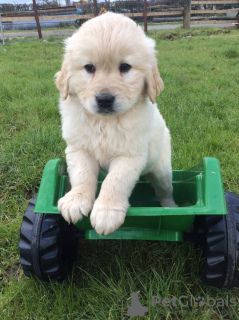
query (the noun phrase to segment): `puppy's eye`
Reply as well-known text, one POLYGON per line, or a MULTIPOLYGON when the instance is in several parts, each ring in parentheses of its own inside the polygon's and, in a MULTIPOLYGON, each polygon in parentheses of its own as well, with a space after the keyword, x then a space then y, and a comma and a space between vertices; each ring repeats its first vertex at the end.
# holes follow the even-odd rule
POLYGON ((119 69, 121 73, 125 73, 129 71, 131 68, 131 66, 129 64, 125 63, 124 63, 120 65, 119 69))
POLYGON ((95 69, 94 65, 90 64, 88 64, 84 66, 85 70, 89 73, 95 73, 96 69, 95 69))

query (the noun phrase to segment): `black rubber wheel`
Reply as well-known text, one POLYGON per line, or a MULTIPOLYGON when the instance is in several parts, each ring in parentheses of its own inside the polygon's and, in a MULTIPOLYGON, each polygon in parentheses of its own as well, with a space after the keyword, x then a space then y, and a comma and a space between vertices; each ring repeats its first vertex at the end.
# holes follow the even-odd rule
POLYGON ((228 214, 226 215, 211 215, 198 217, 198 229, 201 230, 204 224, 205 240, 205 262, 201 271, 201 276, 202 280, 206 285, 213 286, 223 289, 228 289, 239 286, 239 268, 238 270, 239 262, 239 195, 231 192, 225 192, 225 197, 228 214))
POLYGON ((25 275, 30 276, 34 276, 41 280, 47 281, 50 279, 58 281, 62 281, 71 273, 76 256, 78 244, 77 229, 74 225, 68 225, 67 223, 60 214, 35 214, 34 211, 37 195, 32 201, 30 201, 27 209, 24 215, 22 225, 20 231, 20 239, 19 243, 20 261, 25 275))

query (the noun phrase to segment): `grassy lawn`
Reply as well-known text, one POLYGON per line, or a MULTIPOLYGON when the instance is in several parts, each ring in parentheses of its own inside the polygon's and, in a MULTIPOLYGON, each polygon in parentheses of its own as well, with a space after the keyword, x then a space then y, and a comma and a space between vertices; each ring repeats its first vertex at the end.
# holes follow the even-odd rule
MULTIPOLYGON (((238 289, 223 291, 205 286, 200 280, 199 273, 203 260, 200 249, 195 249, 192 243, 173 243, 148 241, 92 241, 80 240, 78 259, 72 277, 63 283, 44 283, 24 276, 19 264, 18 246, 20 225, 29 200, 37 192, 45 163, 50 159, 64 157, 65 144, 61 137, 60 118, 58 111, 58 92, 54 85, 53 76, 60 68, 63 50, 62 42, 51 37, 51 41, 39 41, 20 43, 6 43, 6 53, 0 45, 0 117, 1 124, 0 137, 0 176, 1 180, 0 227, 0 318, 6 320, 10 319, 63 320, 105 319, 118 320, 122 318, 122 300, 125 312, 130 301, 130 292, 139 292, 140 302, 149 309, 144 317, 131 317, 131 319, 146 319, 150 320, 169 319, 239 319, 238 289), (151 305, 152 295, 167 298, 186 296, 191 302, 187 306, 165 306, 161 304, 151 305), (208 297, 222 301, 220 305, 199 307, 195 302, 197 297, 208 297), (233 306, 226 302, 234 297, 237 305, 233 306)), ((165 89, 158 99, 159 107, 171 131, 173 151, 172 160, 174 169, 185 169, 191 167, 205 156, 218 157, 221 166, 225 190, 239 193, 239 127, 238 123, 239 79, 239 34, 237 30, 228 31, 204 28, 190 31, 150 31, 149 36, 154 38, 157 44, 159 69, 165 84, 165 89)))

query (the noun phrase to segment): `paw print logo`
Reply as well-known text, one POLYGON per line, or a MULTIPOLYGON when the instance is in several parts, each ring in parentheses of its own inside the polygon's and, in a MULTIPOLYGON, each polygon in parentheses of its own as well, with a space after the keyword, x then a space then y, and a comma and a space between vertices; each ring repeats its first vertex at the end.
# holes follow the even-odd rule
POLYGON ((195 298, 195 304, 199 306, 200 307, 206 304, 205 303, 205 302, 203 297, 202 297, 199 296, 195 298))

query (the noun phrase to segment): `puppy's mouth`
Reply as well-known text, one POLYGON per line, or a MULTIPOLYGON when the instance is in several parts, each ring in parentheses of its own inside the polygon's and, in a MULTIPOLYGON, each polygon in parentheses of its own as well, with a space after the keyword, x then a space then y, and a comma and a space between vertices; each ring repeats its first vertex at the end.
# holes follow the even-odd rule
POLYGON ((116 113, 116 107, 115 100, 116 100, 114 95, 107 93, 101 93, 95 97, 96 103, 97 113, 102 114, 109 114, 116 113))

